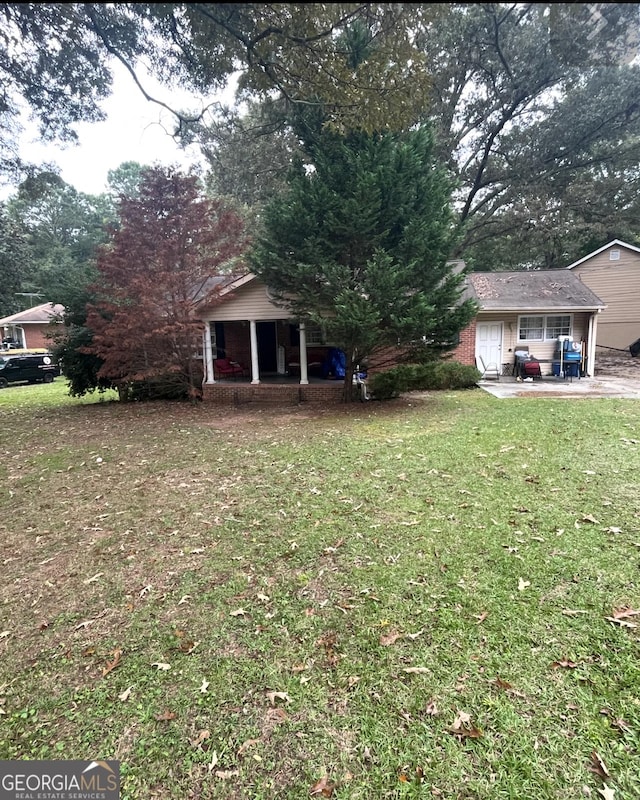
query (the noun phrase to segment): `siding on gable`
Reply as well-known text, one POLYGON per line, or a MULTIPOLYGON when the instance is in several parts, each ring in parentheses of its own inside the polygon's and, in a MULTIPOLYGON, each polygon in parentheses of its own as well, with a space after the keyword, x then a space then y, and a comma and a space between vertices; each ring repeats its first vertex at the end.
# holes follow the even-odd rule
POLYGON ((224 322, 242 320, 265 320, 288 319, 291 315, 288 310, 276 305, 268 298, 266 287, 260 281, 254 280, 232 292, 229 298, 207 310, 202 316, 204 320, 224 322))
POLYGON ((627 322, 637 320, 640 312, 640 255, 621 247, 616 247, 620 252, 620 259, 616 261, 609 260, 609 249, 573 268, 573 270, 587 286, 608 305, 601 313, 599 323, 627 322))
POLYGON ((615 245, 576 266, 572 270, 608 306, 598 316, 597 345, 617 349, 625 349, 640 336, 640 255, 622 246, 615 245), (611 249, 621 251, 619 260, 611 261, 609 255, 611 249))

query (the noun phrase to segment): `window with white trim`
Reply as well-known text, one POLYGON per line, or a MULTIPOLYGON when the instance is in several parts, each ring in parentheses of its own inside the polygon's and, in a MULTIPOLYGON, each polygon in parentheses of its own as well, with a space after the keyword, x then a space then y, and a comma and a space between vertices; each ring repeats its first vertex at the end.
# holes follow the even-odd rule
POLYGON ((560 336, 571 336, 571 315, 551 315, 546 317, 545 324, 545 340, 557 339, 560 336))
POLYGON ((324 334, 320 325, 315 323, 307 322, 305 325, 305 334, 307 346, 319 346, 324 344, 324 334))
POLYGON ((518 341, 544 341, 544 316, 524 316, 519 318, 519 327, 518 341))
POLYGON ((614 250, 610 250, 609 255, 610 261, 616 261, 620 260, 620 250, 616 249, 614 250))
POLYGON ((572 316, 569 314, 560 314, 558 315, 542 315, 520 316, 518 322, 518 341, 538 341, 538 342, 555 340, 560 336, 570 336, 572 328, 572 316))

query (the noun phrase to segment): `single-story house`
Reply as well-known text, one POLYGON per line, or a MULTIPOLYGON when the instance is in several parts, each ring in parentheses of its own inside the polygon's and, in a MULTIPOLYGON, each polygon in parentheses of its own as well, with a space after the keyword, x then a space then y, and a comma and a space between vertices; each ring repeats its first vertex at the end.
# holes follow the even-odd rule
MULTIPOLYGON (((276 302, 263 282, 252 272, 218 283, 214 302, 201 305, 198 314, 205 324, 203 351, 204 373, 204 399, 218 402, 237 402, 289 395, 295 400, 334 401, 341 397, 342 380, 327 380, 325 364, 329 346, 323 342, 319 330, 292 318, 291 311, 276 302), (218 359, 229 359, 242 365, 242 372, 220 382, 216 367, 218 359)), ((552 362, 559 337, 570 337, 584 347, 586 375, 593 376, 598 317, 606 305, 575 275, 566 270, 467 273, 464 296, 472 298, 479 304, 478 316, 460 335, 460 341, 450 356, 464 364, 475 365, 477 356, 501 364, 505 372, 512 371, 517 345, 524 346, 544 365, 546 374, 552 373, 552 362)))
POLYGON ((7 344, 11 342, 12 346, 24 349, 50 349, 51 343, 47 336, 50 331, 50 323, 64 312, 64 307, 58 304, 44 303, 39 305, 0 319, 0 328, 1 340, 7 344))
POLYGON ((594 375, 595 351, 599 315, 606 307, 604 302, 573 273, 565 270, 481 272, 467 274, 464 296, 475 300, 480 308, 476 318, 460 335, 460 340, 451 357, 465 364, 476 364, 478 355, 487 363, 501 364, 503 374, 512 373, 517 346, 525 348, 542 363, 542 374, 550 374, 559 337, 572 337, 573 341, 582 343, 585 355, 585 371, 588 376, 594 375))
POLYGON ((615 349, 628 349, 631 344, 640 338, 640 248, 616 239, 566 267, 607 304, 599 320, 597 346, 615 349))

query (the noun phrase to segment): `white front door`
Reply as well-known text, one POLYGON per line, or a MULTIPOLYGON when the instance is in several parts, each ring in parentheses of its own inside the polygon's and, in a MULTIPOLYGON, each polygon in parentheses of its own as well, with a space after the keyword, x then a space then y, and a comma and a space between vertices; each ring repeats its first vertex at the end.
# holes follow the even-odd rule
POLYGON ((503 322, 482 322, 477 324, 476 333, 476 356, 481 356, 486 365, 493 364, 502 365, 503 322))

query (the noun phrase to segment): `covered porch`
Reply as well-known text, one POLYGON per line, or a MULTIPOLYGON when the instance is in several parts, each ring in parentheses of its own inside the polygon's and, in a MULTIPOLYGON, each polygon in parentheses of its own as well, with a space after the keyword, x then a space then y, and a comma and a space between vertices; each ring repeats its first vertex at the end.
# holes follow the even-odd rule
POLYGON ((293 318, 291 310, 275 303, 268 290, 253 274, 246 274, 223 289, 216 304, 202 311, 203 327, 203 364, 204 368, 203 399, 212 402, 237 404, 251 401, 296 402, 339 402, 342 396, 344 374, 336 370, 331 359, 333 348, 323 341, 321 331, 293 318))

